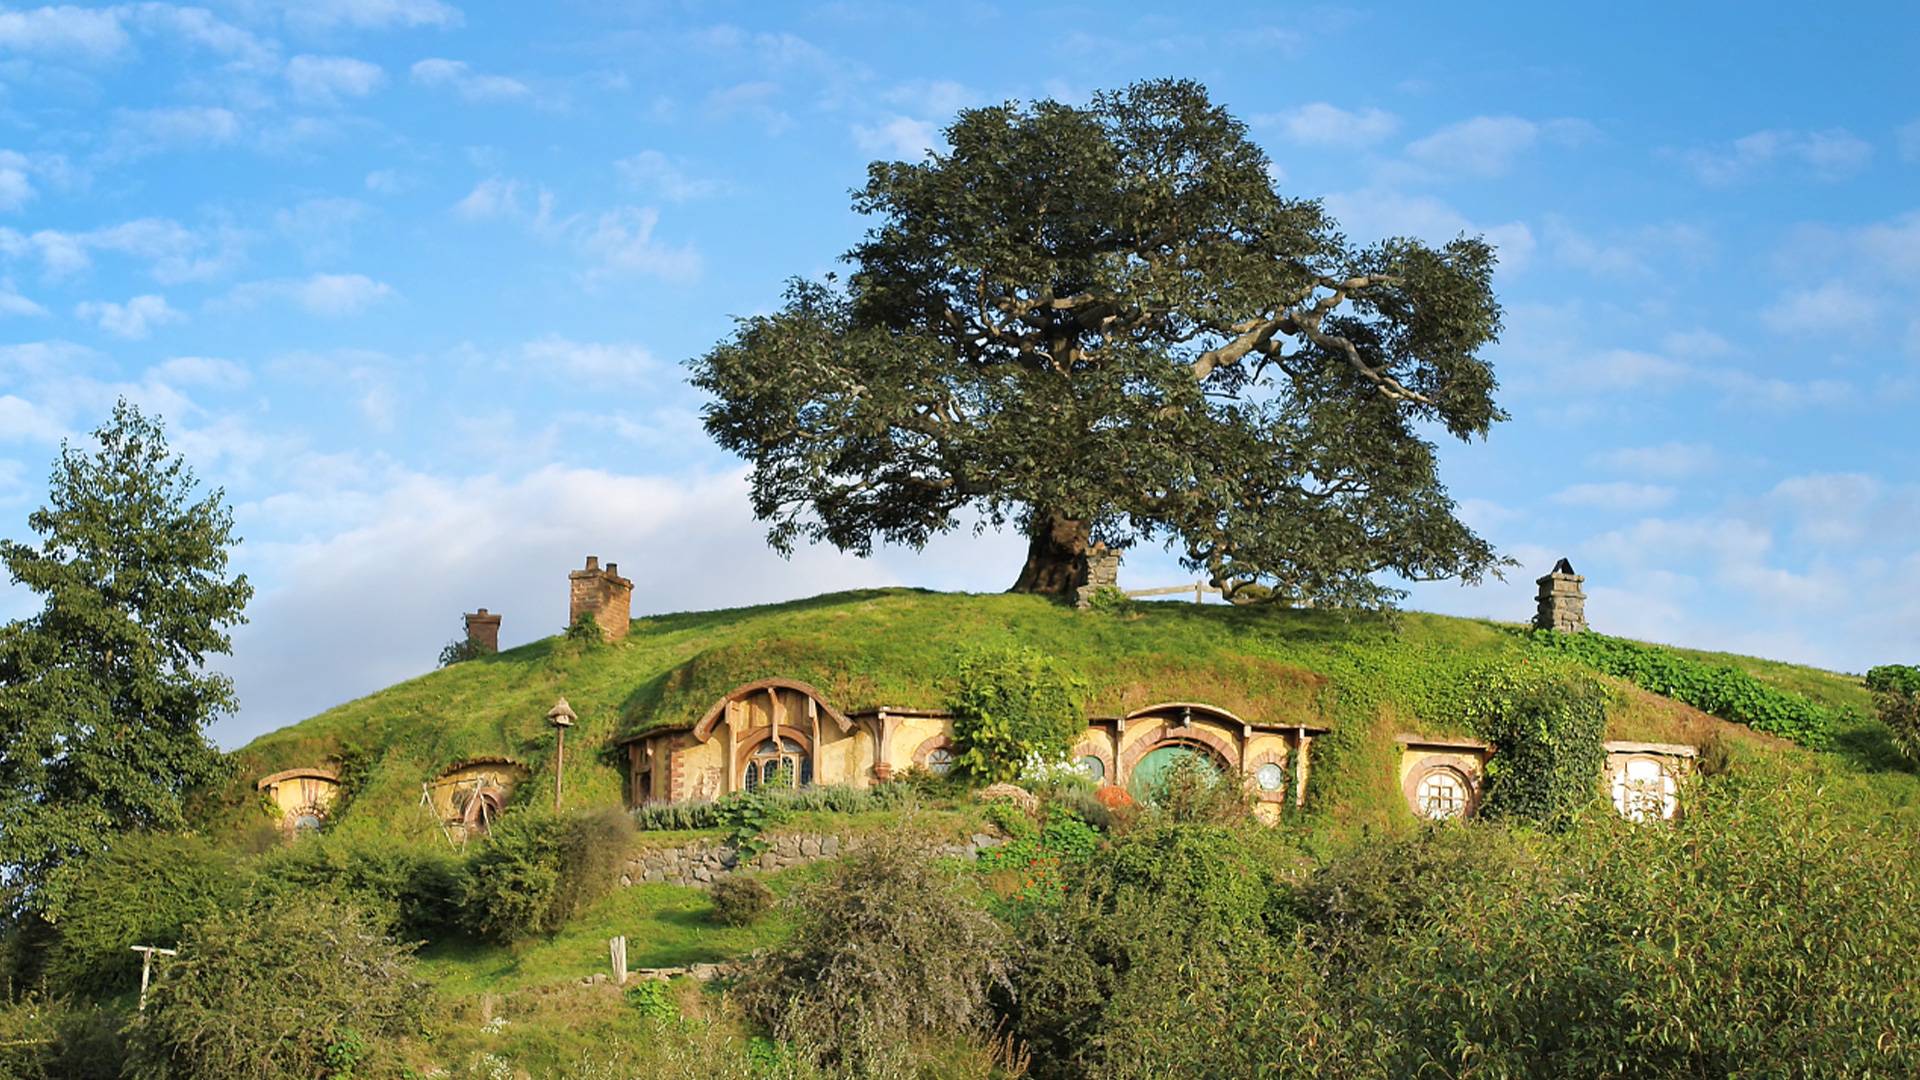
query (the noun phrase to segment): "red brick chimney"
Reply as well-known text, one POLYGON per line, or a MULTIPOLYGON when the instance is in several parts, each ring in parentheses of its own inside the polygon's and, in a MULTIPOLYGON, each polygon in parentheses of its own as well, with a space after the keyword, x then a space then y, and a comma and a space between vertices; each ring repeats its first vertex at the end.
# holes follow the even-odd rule
POLYGON ((496 613, 490 613, 482 606, 477 612, 464 614, 463 618, 468 640, 474 648, 483 653, 497 653, 499 630, 502 617, 496 613))
POLYGON ((568 625, 573 625, 584 614, 592 614, 607 641, 620 641, 629 631, 632 582, 618 575, 616 563, 609 562, 602 571, 598 557, 590 555, 586 559, 585 569, 570 572, 570 601, 568 625))

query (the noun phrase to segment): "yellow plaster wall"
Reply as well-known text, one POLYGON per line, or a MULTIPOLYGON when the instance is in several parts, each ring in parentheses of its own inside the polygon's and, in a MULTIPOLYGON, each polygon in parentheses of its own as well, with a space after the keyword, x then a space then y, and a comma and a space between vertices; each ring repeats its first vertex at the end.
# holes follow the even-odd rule
POLYGON ((290 823, 296 814, 311 806, 317 808, 324 814, 336 800, 340 786, 337 782, 317 777, 289 778, 270 786, 267 793, 284 822, 290 823))
POLYGON ((430 784, 429 794, 435 814, 443 820, 458 820, 462 814, 455 804, 455 793, 463 789, 472 790, 477 787, 492 787, 501 790, 503 803, 509 798, 515 786, 529 774, 525 767, 506 763, 487 762, 468 765, 447 772, 430 784))
POLYGON ((1444 763, 1458 769, 1478 785, 1484 773, 1484 764, 1488 756, 1487 752, 1466 749, 1426 748, 1415 746, 1402 746, 1397 782, 1403 788, 1419 766, 1430 758, 1438 758, 1444 763))
POLYGON ((952 720, 936 717, 907 717, 899 719, 890 741, 888 759, 895 777, 903 776, 907 771, 915 767, 914 753, 928 739, 939 736, 952 737, 952 720))

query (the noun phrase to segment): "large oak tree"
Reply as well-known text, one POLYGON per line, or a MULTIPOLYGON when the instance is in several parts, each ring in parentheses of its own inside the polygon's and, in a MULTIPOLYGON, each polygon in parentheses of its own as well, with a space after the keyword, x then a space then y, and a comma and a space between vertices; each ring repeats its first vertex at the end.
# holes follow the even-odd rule
POLYGON ((1464 236, 1437 249, 1407 238, 1362 246, 1347 242, 1319 202, 1278 194, 1269 161, 1240 123, 1191 81, 1154 81, 1095 96, 1086 108, 1051 101, 965 110, 945 132, 950 149, 919 162, 875 162, 853 205, 877 222, 850 254, 849 280, 793 281, 779 311, 739 321, 735 334, 692 363, 694 383, 712 394, 706 430, 752 463, 752 502, 782 552, 803 537, 867 555, 876 539, 918 546, 975 512, 996 526, 1015 520, 1031 541, 1015 590, 1064 595, 1089 544, 1170 543, 1231 600, 1371 606, 1399 595, 1375 577, 1479 579, 1502 562, 1461 520, 1437 475, 1432 432, 1469 439, 1502 418, 1485 349, 1500 329, 1490 245, 1464 236))

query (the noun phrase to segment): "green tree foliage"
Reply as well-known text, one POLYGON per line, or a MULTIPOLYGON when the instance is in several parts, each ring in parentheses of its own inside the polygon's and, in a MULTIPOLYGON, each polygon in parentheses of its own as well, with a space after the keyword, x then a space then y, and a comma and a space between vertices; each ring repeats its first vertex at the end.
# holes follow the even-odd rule
POLYGON ((1591 632, 1572 634, 1535 631, 1531 639, 1536 645, 1574 658, 1606 674, 1628 679, 1645 690, 1672 698, 1719 717, 1817 749, 1828 744, 1834 719, 1830 710, 1797 695, 1772 688, 1747 673, 1728 666, 1702 663, 1661 647, 1591 632))
POLYGON ((1885 665, 1871 668, 1866 674, 1866 684, 1873 694, 1875 706, 1880 719, 1888 728, 1896 745, 1909 760, 1920 763, 1920 667, 1905 665, 1885 665))
POLYGON ((1566 662, 1525 662, 1483 669, 1474 679, 1478 694, 1469 703, 1468 718, 1479 734, 1499 748, 1487 765, 1487 792, 1483 811, 1488 817, 1525 819, 1551 827, 1562 827, 1596 799, 1605 763, 1604 743, 1609 692, 1588 672, 1566 662))
POLYGON ((1084 727, 1083 704, 1089 689, 1086 681, 1046 654, 1028 647, 976 650, 960 657, 947 705, 954 715, 953 732, 961 751, 954 764, 967 774, 988 781, 1006 781, 1015 778, 1029 759, 1052 762, 1065 756, 1084 727))
POLYGON ((459 896, 462 868, 458 859, 443 846, 426 846, 395 837, 367 833, 347 838, 325 834, 300 838, 296 843, 270 851, 255 864, 254 895, 264 901, 303 892, 327 892, 354 903, 382 925, 407 940, 438 937, 459 925, 459 896))
POLYGON ((918 162, 874 162, 853 206, 874 219, 846 284, 794 281, 779 311, 742 320, 733 336, 693 363, 693 383, 713 394, 706 430, 753 465, 753 505, 781 551, 803 536, 865 555, 877 539, 919 546, 975 510, 996 526, 1015 519, 1031 543, 1016 590, 1064 595, 1072 589, 1075 560, 1097 540, 1115 547, 1165 539, 1232 599, 1376 604, 1399 596, 1374 574, 1477 580, 1500 561, 1457 517, 1423 430, 1483 436, 1499 418, 1492 367, 1479 354, 1500 330, 1491 284, 1495 254, 1482 239, 1462 237, 1437 250, 1404 238, 1361 248, 1346 242, 1319 202, 1277 194, 1269 162, 1240 123, 1192 81, 1151 81, 1095 96, 1085 108, 1047 101, 964 110, 945 132, 950 149, 918 162))
POLYGON ((564 816, 531 808, 518 808, 504 814, 468 861, 458 894, 462 923, 477 936, 510 942, 538 934, 552 934, 612 888, 635 831, 630 817, 614 809, 564 816))
POLYGON ((190 928, 176 957, 167 962, 128 1032, 133 1046, 127 1074, 142 1080, 213 1077, 271 1080, 287 1077, 339 1077, 379 1060, 378 1049, 389 1040, 420 1032, 427 1016, 428 989, 416 979, 411 951, 387 938, 374 918, 353 905, 326 896, 294 894, 246 909, 220 913, 190 928))
POLYGON ((139 833, 120 838, 75 876, 65 914, 56 927, 58 936, 46 972, 55 989, 84 997, 110 997, 136 988, 142 959, 130 949, 135 944, 175 947, 187 926, 241 899, 246 884, 234 857, 198 837, 139 833))
POLYGON ((797 922, 789 941, 747 970, 736 993, 748 1014, 809 1055, 858 1075, 881 1071, 919 1037, 945 1037, 984 1030, 988 992, 1003 980, 1007 961, 1004 928, 958 887, 956 875, 939 867, 909 838, 897 833, 876 838, 837 864, 827 877, 803 887, 788 901, 797 922))
POLYGON ((244 577, 227 577, 228 551, 237 541, 221 490, 202 495, 186 462, 170 454, 160 423, 122 400, 88 453, 64 444, 51 478, 47 505, 28 516, 39 545, 0 540, 0 557, 13 581, 43 598, 40 613, 0 628, 0 880, 10 908, 29 907, 57 916, 70 878, 61 869, 103 849, 112 835, 131 830, 180 828, 182 792, 216 775, 220 758, 201 732, 216 715, 236 704, 230 680, 205 668, 208 657, 230 650, 227 628, 239 622, 252 590, 244 577))

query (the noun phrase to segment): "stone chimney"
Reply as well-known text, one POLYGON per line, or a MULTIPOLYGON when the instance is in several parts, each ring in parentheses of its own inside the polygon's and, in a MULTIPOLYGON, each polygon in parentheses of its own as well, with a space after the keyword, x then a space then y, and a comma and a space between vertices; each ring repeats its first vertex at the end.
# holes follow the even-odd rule
POLYGON ((1533 624, 1536 628, 1565 633, 1578 633, 1589 629, 1584 613, 1585 596, 1581 588, 1584 578, 1574 572, 1567 558, 1561 558, 1549 574, 1538 579, 1537 609, 1533 624))
POLYGON ((1084 609, 1089 606, 1092 595, 1104 588, 1117 588, 1118 572, 1121 558, 1120 553, 1109 548, 1102 542, 1096 542, 1082 558, 1077 574, 1075 598, 1077 607, 1084 609))
POLYGON ((584 614, 591 614, 600 627, 603 635, 608 641, 620 641, 629 631, 632 582, 618 575, 617 564, 609 562, 602 570, 597 556, 588 555, 584 569, 570 572, 570 603, 568 626, 573 625, 584 614))
POLYGON ((484 653, 498 653, 499 630, 502 617, 496 613, 490 613, 482 606, 477 612, 464 614, 463 617, 468 641, 478 651, 484 653))

